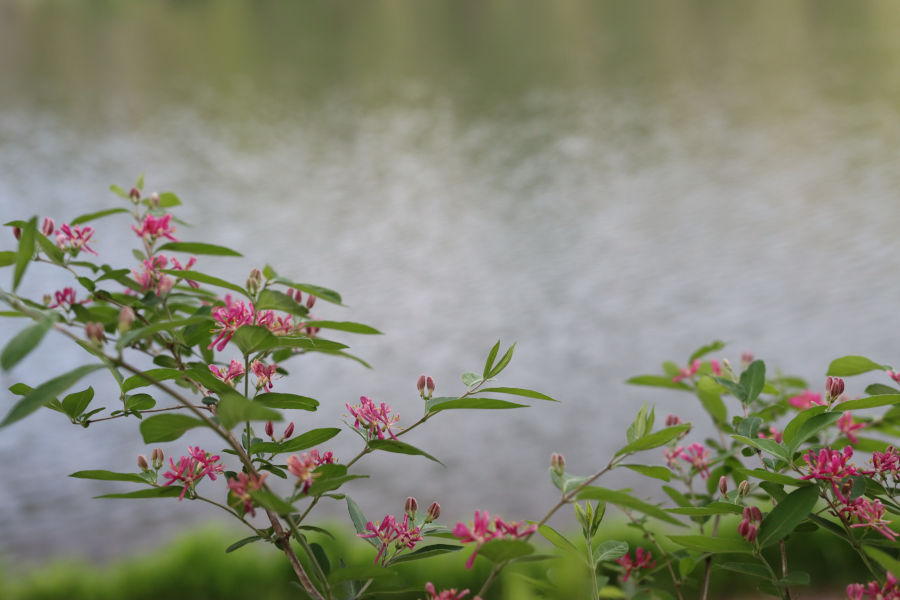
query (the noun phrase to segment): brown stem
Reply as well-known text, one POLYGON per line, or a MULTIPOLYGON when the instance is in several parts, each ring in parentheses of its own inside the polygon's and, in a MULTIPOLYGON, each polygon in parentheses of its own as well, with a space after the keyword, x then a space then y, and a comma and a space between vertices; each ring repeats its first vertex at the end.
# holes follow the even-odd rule
MULTIPOLYGON (((787 577, 788 573, 787 557, 786 552, 785 541, 781 539, 779 546, 780 546, 780 550, 782 573, 782 577, 787 577)), ((786 584, 784 591, 786 600, 791 600, 791 596, 790 587, 786 584)))
MULTIPOLYGON (((681 583, 677 577, 672 566, 672 560, 653 534, 653 533, 646 529, 641 527, 645 537, 657 548, 671 577, 676 594, 680 600, 684 600, 681 589, 681 583)), ((629 510, 622 508, 627 517, 635 524, 639 524, 638 520, 636 520, 629 510)))
MULTIPOLYGON (((705 560, 705 569, 702 590, 701 600, 707 600, 711 573, 712 555, 708 555, 705 560)), ((716 537, 720 519, 720 515, 716 515, 713 526, 712 537, 716 537)))
MULTIPOLYGON (((187 407, 184 406, 176 406, 170 407, 143 410, 139 411, 141 414, 154 413, 177 410, 181 410, 187 407)), ((88 424, 106 421, 124 417, 128 415, 124 413, 122 414, 89 420, 84 423, 88 424)), ((208 407, 201 405, 194 405, 195 407, 200 409, 209 410, 208 407)))

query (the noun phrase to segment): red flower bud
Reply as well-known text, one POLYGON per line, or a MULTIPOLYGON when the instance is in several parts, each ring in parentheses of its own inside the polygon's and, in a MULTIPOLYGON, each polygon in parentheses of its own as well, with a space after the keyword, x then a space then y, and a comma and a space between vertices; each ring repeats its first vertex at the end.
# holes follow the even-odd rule
MULTIPOLYGON (((316 297, 311 295, 307 297, 306 306, 308 309, 312 309, 316 302, 316 297)), ((299 291, 298 294, 299 296, 299 291)))
POLYGON ((418 509, 418 505, 417 500, 413 497, 408 497, 405 502, 404 506, 404 510, 407 515, 413 520, 418 509))
POLYGON ((149 470, 149 464, 146 457, 142 454, 140 454, 137 459, 137 464, 139 468, 143 471, 149 470))
POLYGON ((432 395, 435 389, 435 384, 434 379, 430 376, 429 375, 426 379, 426 388, 428 392, 429 397, 432 395))
POLYGON ((666 417, 665 424, 668 428, 669 427, 675 426, 682 423, 682 421, 677 415, 671 414, 666 417))
POLYGON ((91 322, 87 322, 85 325, 85 334, 88 339, 98 344, 103 344, 106 340, 103 324, 91 322))
POLYGON ((49 237, 53 232, 55 228, 55 224, 53 218, 47 217, 42 221, 41 231, 44 235, 49 237))
POLYGON ((266 425, 265 426, 265 432, 270 438, 274 439, 274 427, 272 421, 267 421, 266 425))
POLYGON ((155 448, 151 453, 151 459, 154 469, 159 470, 163 465, 165 455, 161 448, 155 448))
POLYGON ((719 481, 718 488, 720 492, 723 496, 727 495, 728 488, 726 475, 721 476, 719 481))
POLYGON ((420 375, 417 381, 417 389, 420 394, 420 395, 424 395, 425 388, 426 382, 426 376, 424 375, 420 375))
POLYGON ((748 480, 744 480, 739 483, 738 488, 738 493, 741 498, 749 494, 750 490, 750 484, 748 480))
POLYGON ((294 424, 292 421, 285 430, 283 435, 282 440, 290 438, 293 433, 294 429, 294 424))
POLYGON ((18 227, 14 227, 13 229, 13 233, 17 241, 20 239, 22 230, 18 227))
POLYGON ((436 501, 431 503, 428 508, 425 523, 429 523, 438 519, 441 512, 440 505, 436 501))
POLYGON ((563 455, 558 453, 551 453, 551 467, 558 475, 562 475, 565 471, 566 463, 565 459, 563 455))
POLYGON ((134 200, 140 200, 141 196, 141 192, 136 187, 132 187, 129 193, 130 198, 134 200))

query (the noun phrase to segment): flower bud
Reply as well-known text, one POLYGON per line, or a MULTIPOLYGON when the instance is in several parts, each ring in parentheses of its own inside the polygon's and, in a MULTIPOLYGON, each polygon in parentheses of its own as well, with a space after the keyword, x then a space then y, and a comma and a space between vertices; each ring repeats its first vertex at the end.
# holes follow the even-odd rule
POLYGON ((682 421, 677 415, 671 414, 666 417, 665 423, 666 427, 670 427, 675 426, 682 423, 682 421))
POLYGON ((258 291, 263 281, 263 276, 261 270, 257 268, 252 269, 248 278, 246 282, 246 287, 251 294, 255 295, 258 291))
POLYGON ((159 448, 155 448, 151 453, 151 459, 154 469, 158 470, 162 468, 165 456, 163 451, 159 448))
POLYGON ((45 236, 49 237, 53 232, 55 228, 55 223, 53 219, 49 217, 45 217, 42 223, 41 231, 45 236))
POLYGON ((723 496, 727 495, 728 488, 726 476, 721 476, 718 484, 718 488, 720 492, 723 496))
POLYGON ((752 522, 757 522, 762 521, 762 514, 759 508, 755 506, 749 506, 744 508, 743 513, 743 518, 752 522))
POLYGON ((129 192, 129 197, 134 201, 139 201, 141 197, 141 192, 135 187, 133 187, 129 192))
POLYGON ((43 302, 45 306, 49 306, 52 302, 53 301, 53 297, 49 294, 44 294, 43 297, 43 302))
POLYGON ((825 384, 826 392, 831 400, 835 400, 843 393, 845 386, 843 379, 830 376, 826 378, 826 386, 825 384))
POLYGON ((20 227, 13 227, 13 233, 16 240, 19 240, 21 236, 22 231, 20 227))
POLYGON ((102 323, 87 322, 85 325, 85 333, 87 338, 96 344, 101 345, 106 341, 105 333, 102 323))
POLYGON ((564 456, 558 453, 551 453, 551 467, 555 473, 561 476, 565 471, 566 462, 564 456))
POLYGON ((405 502, 404 506, 404 510, 407 516, 408 515, 410 519, 414 519, 418 509, 418 505, 417 500, 413 497, 408 497, 405 502))
POLYGON ((272 421, 267 421, 266 425, 265 426, 265 432, 268 436, 274 440, 274 427, 272 421))
POLYGON ((431 398, 435 389, 435 384, 434 379, 430 376, 426 377, 426 382, 427 398, 431 398))
POLYGON ((137 459, 137 465, 142 471, 146 471, 150 470, 149 464, 145 455, 140 454, 137 459))
POLYGON ((738 493, 739 497, 744 497, 748 495, 750 491, 750 484, 748 480, 742 480, 738 486, 738 493))
POLYGON ((438 519, 441 512, 439 504, 435 501, 430 504, 427 510, 427 514, 425 519, 425 523, 429 523, 434 521, 438 519))
POLYGON ((121 310, 118 317, 118 331, 121 333, 126 333, 131 327, 136 317, 134 310, 130 307, 125 306, 121 310))
POLYGON ((153 192, 150 196, 150 205, 155 208, 160 206, 160 198, 158 193, 157 192, 153 192))
POLYGON ((754 358, 754 354, 749 352, 745 352, 741 354, 741 360, 742 364, 747 365, 748 365, 753 362, 754 358))
MULTIPOLYGON (((316 302, 316 297, 312 295, 309 295, 306 302, 306 306, 308 309, 312 309, 316 302)), ((299 296, 299 291, 298 294, 299 296)))
POLYGON ((292 421, 285 430, 283 435, 282 437, 282 441, 286 439, 290 438, 293 433, 294 429, 294 424, 292 421))
POLYGON ((421 397, 425 398, 424 397, 426 381, 426 375, 420 375, 417 381, 417 389, 421 397))

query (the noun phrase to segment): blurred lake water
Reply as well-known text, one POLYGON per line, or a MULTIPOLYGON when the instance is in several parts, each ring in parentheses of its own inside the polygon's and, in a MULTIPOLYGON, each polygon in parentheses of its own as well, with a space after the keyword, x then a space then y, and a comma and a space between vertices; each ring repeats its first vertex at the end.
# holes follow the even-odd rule
MULTIPOLYGON (((743 350, 819 384, 830 359, 853 352, 898 365, 897 327, 900 106, 900 14, 894 2, 759 1, 537 2, 120 2, 111 0, 68 3, 15 0, 0 4, 0 208, 4 221, 36 214, 62 222, 85 211, 121 205, 108 184, 128 185, 145 171, 149 190, 174 190, 186 204, 177 214, 196 227, 177 231, 181 238, 224 244, 245 252, 242 259, 199 258, 198 269, 242 280, 251 268, 270 263, 285 276, 338 289, 349 308, 318 306, 319 317, 367 322, 386 334, 349 342, 375 369, 321 356, 293 362, 283 389, 320 399, 320 413, 296 416, 298 428, 333 425, 361 394, 390 403, 407 423, 421 413, 414 382, 421 372, 435 376, 439 395, 460 392, 459 373, 478 369, 496 339, 519 345, 502 383, 538 389, 563 401, 522 410, 448 413, 408 440, 440 458, 447 467, 409 457, 373 456, 359 466, 373 478, 348 489, 371 518, 399 510, 406 495, 441 502, 450 525, 479 507, 512 519, 537 518, 556 498, 547 476, 550 452, 563 452, 573 473, 592 473, 623 443, 625 427, 644 401, 688 419, 702 417, 691 397, 623 385, 629 375, 657 371, 663 359, 684 362, 693 349, 718 337, 731 343, 720 355, 736 361, 743 350)), ((77 429, 56 413, 41 411, 0 433, 0 553, 15 561, 71 554, 101 559, 157 543, 182 525, 218 516, 192 503, 94 500, 90 497, 128 486, 65 478, 83 468, 131 470, 142 445, 134 419, 77 429)), ((50 337, 37 354, 0 377, 0 389, 21 381, 34 384, 86 361, 66 339, 50 337)), ((133 238, 125 218, 98 221, 97 246, 105 262, 131 267, 133 238)), ((21 289, 36 298, 67 283, 57 272, 34 268, 21 289)), ((189 443, 218 447, 211 437, 189 436, 163 447, 177 457, 189 443)), ((356 452, 356 437, 345 432, 330 447, 340 459, 356 452)), ((98 377, 96 406, 114 406, 115 391, 98 377)), ((614 471, 605 485, 632 485, 648 495, 652 488, 614 471)), ((0 342, 5 343, 22 324, 0 322, 0 342)), ((335 501, 325 512, 344 519, 345 509, 335 501)), ((15 247, 8 232, 0 250, 15 247)))

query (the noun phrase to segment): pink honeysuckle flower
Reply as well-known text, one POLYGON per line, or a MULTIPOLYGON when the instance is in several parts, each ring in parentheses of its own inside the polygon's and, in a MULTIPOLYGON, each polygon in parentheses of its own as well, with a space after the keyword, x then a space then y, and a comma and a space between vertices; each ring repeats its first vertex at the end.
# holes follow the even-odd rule
POLYGON ((224 465, 215 463, 220 459, 218 455, 212 456, 196 447, 189 448, 189 456, 181 456, 177 464, 170 458, 170 470, 162 475, 169 480, 161 485, 168 486, 176 482, 182 482, 183 488, 179 497, 180 501, 189 489, 193 491, 200 480, 205 476, 209 476, 210 479, 215 480, 215 474, 224 472, 224 465))
POLYGON ((813 479, 831 481, 834 493, 843 499, 839 487, 843 478, 858 474, 858 470, 852 463, 848 463, 853 454, 853 448, 848 445, 841 451, 824 448, 819 451, 818 456, 812 449, 803 457, 809 469, 809 473, 799 478, 805 480, 813 479))
POLYGON ((41 228, 41 232, 44 236, 49 237, 53 232, 55 228, 55 223, 53 219, 49 217, 45 217, 42 223, 41 228))
POLYGON ((713 374, 717 376, 721 376, 722 370, 719 361, 713 358, 710 362, 710 366, 713 374))
POLYGON ((708 467, 710 452, 701 444, 697 443, 693 443, 686 449, 682 451, 680 457, 690 463, 695 467, 703 479, 707 479, 710 475, 708 467))
POLYGON ((850 526, 853 528, 868 527, 877 531, 892 541, 897 540, 897 534, 887 526, 892 522, 885 519, 884 516, 886 511, 880 500, 877 499, 870 501, 864 497, 859 497, 848 506, 849 510, 849 514, 857 518, 859 522, 850 526))
POLYGON ((886 580, 883 586, 876 581, 872 581, 867 584, 854 583, 847 586, 846 591, 849 600, 862 600, 867 597, 870 600, 900 600, 900 587, 898 587, 898 579, 889 571, 886 575, 886 580))
POLYGON ((302 493, 307 493, 318 474, 314 472, 317 467, 323 464, 332 464, 334 461, 333 455, 330 451, 320 455, 317 449, 313 449, 309 454, 303 452, 300 456, 294 455, 289 456, 286 461, 288 470, 298 478, 296 485, 298 487, 302 487, 302 493))
POLYGON ((399 415, 391 415, 391 406, 383 402, 377 408, 373 401, 365 396, 360 396, 360 404, 352 406, 348 404, 344 404, 355 419, 354 425, 357 429, 366 431, 368 439, 385 439, 385 432, 393 439, 397 439, 391 428, 399 421, 399 415))
POLYGON ((821 394, 813 392, 807 389, 802 394, 789 398, 788 403, 800 410, 805 410, 815 405, 820 405, 824 404, 821 394))
POLYGON ((174 279, 160 272, 168 266, 168 258, 161 254, 143 260, 141 265, 142 271, 132 270, 135 279, 141 286, 141 293, 145 292, 149 289, 154 288, 157 296, 162 296, 169 292, 174 284, 174 279))
POLYGON ((241 301, 233 301, 230 295, 225 295, 225 306, 216 306, 212 311, 212 315, 217 323, 214 333, 218 333, 217 337, 209 344, 208 349, 216 348, 217 351, 222 351, 239 327, 254 324, 254 304, 241 301))
POLYGON ((872 463, 873 469, 862 471, 865 475, 879 475, 883 478, 890 474, 896 480, 900 471, 900 454, 895 447, 889 446, 883 452, 878 451, 873 452, 872 459, 872 463))
MULTIPOLYGON (((454 588, 437 592, 435 586, 429 581, 426 585, 426 591, 431 595, 424 600, 462 600, 469 593, 469 589, 465 589, 459 592, 454 588)), ((480 597, 476 596, 470 600, 480 600, 480 597)))
POLYGON ((666 458, 668 467, 671 468, 675 467, 677 464, 677 459, 682 455, 684 448, 681 446, 677 446, 672 449, 667 448, 663 450, 664 457, 666 458))
POLYGON ((54 292, 54 303, 49 305, 48 308, 54 308, 61 307, 68 310, 73 304, 83 304, 89 302, 89 299, 85 299, 80 302, 76 301, 76 291, 70 287, 65 287, 64 289, 54 292))
MULTIPOLYGON (((182 266, 178 259, 174 257, 170 258, 173 264, 173 270, 182 270, 189 271, 196 262, 197 260, 195 256, 191 256, 188 261, 186 265, 182 266)), ((191 287, 195 289, 199 288, 200 284, 194 280, 185 279, 184 281, 191 287)))
POLYGON ((235 380, 238 377, 245 374, 245 369, 242 363, 235 359, 232 359, 227 370, 221 369, 213 365, 209 365, 210 370, 214 376, 226 383, 233 386, 235 380))
POLYGON ((277 368, 277 364, 272 364, 266 367, 260 360, 254 360, 251 364, 251 369, 253 373, 257 378, 257 390, 262 388, 269 392, 273 387, 271 380, 275 373, 277 368))
POLYGON ((56 244, 61 250, 71 249, 76 256, 82 250, 89 252, 94 255, 98 255, 88 244, 95 231, 92 227, 86 226, 83 228, 77 225, 71 227, 67 224, 62 224, 56 234, 56 244))
POLYGON ((842 417, 837 422, 839 430, 847 437, 851 444, 856 444, 860 441, 853 432, 857 430, 865 427, 865 423, 854 423, 850 411, 848 411, 843 413, 842 417))
POLYGON ((466 564, 466 569, 471 569, 478 551, 484 543, 492 539, 499 538, 515 539, 529 536, 537 530, 537 525, 532 525, 525 528, 523 522, 505 522, 497 516, 492 522, 488 511, 475 511, 474 520, 467 525, 459 521, 451 533, 459 538, 461 543, 475 543, 476 547, 466 564), (520 532, 519 527, 523 528, 520 532))
POLYGON ((892 370, 887 370, 886 372, 889 377, 893 380, 898 383, 900 383, 900 372, 896 372, 892 370))
POLYGON ((420 527, 409 528, 409 516, 405 515, 401 522, 391 515, 386 515, 380 523, 367 522, 366 527, 367 533, 356 534, 362 538, 376 538, 381 541, 381 546, 373 564, 379 564, 379 562, 388 558, 385 551, 392 542, 398 551, 403 547, 413 549, 416 543, 422 540, 420 527))
POLYGON ((673 382, 679 382, 684 379, 692 377, 696 374, 700 367, 702 363, 699 359, 695 359, 689 366, 680 369, 680 373, 672 378, 673 382))
POLYGON ((161 217, 156 217, 150 214, 146 215, 140 229, 132 225, 133 231, 140 237, 147 239, 154 240, 160 237, 165 237, 173 241, 179 241, 171 234, 176 230, 171 225, 172 215, 168 213, 161 217))
POLYGON ((237 474, 237 479, 232 478, 227 481, 228 487, 237 499, 237 502, 231 505, 243 503, 244 513, 255 517, 255 510, 253 504, 253 500, 249 492, 258 490, 262 488, 268 473, 263 473, 258 477, 254 475, 249 476, 242 472, 237 474))
POLYGON ((768 433, 760 431, 757 433, 757 437, 761 439, 771 439, 780 444, 783 440, 783 433, 775 428, 774 426, 770 426, 768 433))
POLYGON ((623 582, 627 582, 632 572, 641 569, 647 569, 652 568, 657 564, 652 559, 652 555, 649 551, 645 551, 642 547, 638 547, 635 552, 635 560, 631 560, 630 553, 616 560, 625 570, 623 582))
POLYGON ((224 472, 224 465, 220 463, 220 455, 213 455, 197 447, 189 447, 189 453, 194 460, 201 466, 201 476, 207 476, 215 482, 217 473, 220 474, 224 472))

